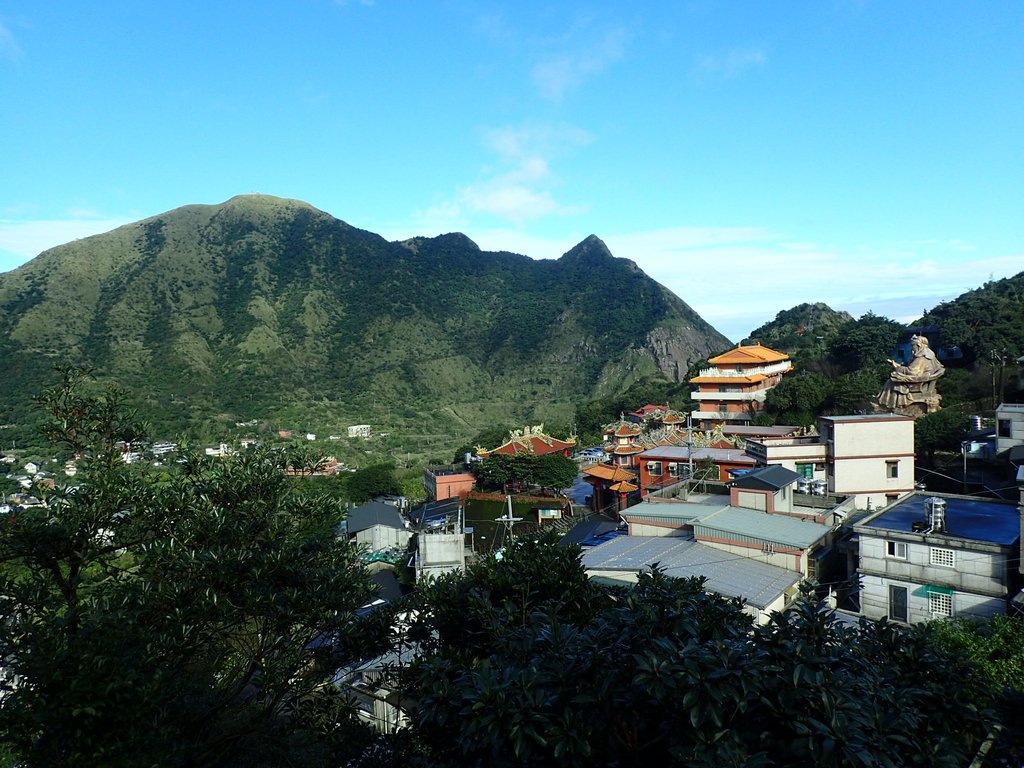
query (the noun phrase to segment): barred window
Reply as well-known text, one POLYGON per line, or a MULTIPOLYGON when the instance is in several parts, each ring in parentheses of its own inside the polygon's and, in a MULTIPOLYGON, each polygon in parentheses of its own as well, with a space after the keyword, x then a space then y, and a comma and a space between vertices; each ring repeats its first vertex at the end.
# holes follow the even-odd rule
POLYGON ((929 594, 929 606, 930 612, 933 617, 951 617, 953 614, 952 595, 933 592, 929 594))
POLYGON ((950 549, 931 547, 930 552, 930 564, 948 567, 955 567, 955 551, 950 549))

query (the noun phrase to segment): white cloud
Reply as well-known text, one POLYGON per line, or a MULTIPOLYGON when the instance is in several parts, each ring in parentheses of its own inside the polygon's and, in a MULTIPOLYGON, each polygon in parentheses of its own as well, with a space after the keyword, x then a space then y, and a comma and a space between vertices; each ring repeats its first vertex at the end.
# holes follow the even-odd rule
POLYGON ((544 55, 534 66, 531 75, 533 81, 544 98, 554 101, 560 101, 568 91, 578 87, 591 77, 599 74, 624 57, 628 35, 622 27, 614 27, 596 32, 587 24, 582 24, 568 34, 562 45, 569 49, 544 55))
POLYGON ((762 67, 767 59, 765 52, 759 48, 751 48, 747 49, 733 49, 724 54, 716 55, 701 55, 697 57, 697 66, 698 72, 707 77, 724 80, 730 79, 749 69, 762 67))
POLYGON ((472 214, 491 216, 518 224, 549 216, 566 216, 584 211, 586 207, 561 203, 555 198, 554 190, 558 185, 558 179, 551 169, 551 162, 558 157, 590 142, 590 134, 576 127, 563 125, 535 125, 516 127, 507 126, 485 130, 482 144, 494 157, 493 162, 481 169, 481 178, 458 188, 451 199, 443 200, 416 214, 414 219, 430 231, 438 231, 439 227, 467 227, 472 214))

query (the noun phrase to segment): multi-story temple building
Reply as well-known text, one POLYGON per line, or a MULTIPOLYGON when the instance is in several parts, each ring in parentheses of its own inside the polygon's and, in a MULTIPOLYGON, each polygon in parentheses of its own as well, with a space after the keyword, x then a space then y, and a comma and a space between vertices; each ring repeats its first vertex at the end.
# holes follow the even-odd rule
POLYGON ((716 424, 748 424, 758 412, 763 411, 767 392, 779 383, 784 375, 793 368, 788 355, 757 344, 747 346, 741 345, 709 360, 711 367, 701 370, 698 375, 689 381, 698 387, 690 397, 699 403, 698 408, 692 415, 701 428, 708 428, 716 424))

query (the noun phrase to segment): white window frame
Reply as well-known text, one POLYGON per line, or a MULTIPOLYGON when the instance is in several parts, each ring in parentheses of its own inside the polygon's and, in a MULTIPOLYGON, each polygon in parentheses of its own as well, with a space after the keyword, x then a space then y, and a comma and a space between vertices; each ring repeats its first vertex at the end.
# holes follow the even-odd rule
POLYGON ((886 543, 886 557, 903 560, 908 559, 908 546, 906 542, 888 541, 886 543))
POLYGON ((955 550, 945 548, 931 547, 929 554, 929 561, 931 565, 952 568, 956 567, 956 561, 955 550))
POLYGON ((895 479, 899 477, 899 462, 894 460, 888 460, 885 462, 886 466, 886 475, 887 479, 895 479))
POLYGON ((658 460, 656 461, 648 461, 646 467, 647 465, 647 473, 652 476, 662 476, 662 461, 658 460))
POLYGON ((953 615, 953 595, 935 592, 930 592, 928 596, 929 600, 929 609, 930 613, 933 618, 951 618, 953 615))

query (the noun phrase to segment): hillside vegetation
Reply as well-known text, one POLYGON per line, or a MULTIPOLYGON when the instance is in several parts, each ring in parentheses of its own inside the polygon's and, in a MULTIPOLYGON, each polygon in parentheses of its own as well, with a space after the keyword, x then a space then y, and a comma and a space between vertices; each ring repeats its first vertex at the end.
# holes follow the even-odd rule
POLYGON ((21 423, 30 394, 53 382, 55 362, 87 365, 133 392, 146 394, 137 404, 158 430, 214 435, 224 426, 255 418, 298 429, 338 430, 345 424, 368 422, 409 433, 467 435, 492 422, 569 418, 576 401, 619 391, 645 376, 680 381, 691 363, 730 344, 687 305, 627 260, 617 258, 593 235, 557 260, 538 261, 517 254, 485 252, 460 233, 395 243, 351 226, 302 202, 249 194, 214 206, 189 206, 50 250, 20 268, 0 276, 0 344, 9 372, 0 386, 4 423, 21 423))

